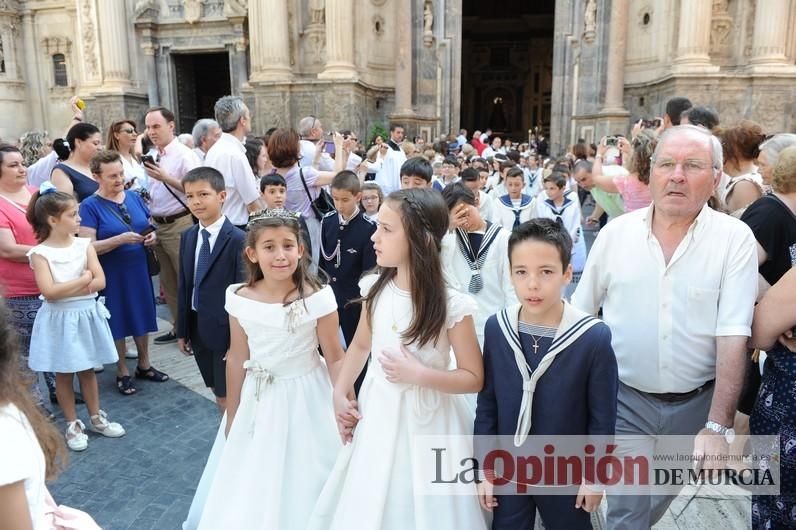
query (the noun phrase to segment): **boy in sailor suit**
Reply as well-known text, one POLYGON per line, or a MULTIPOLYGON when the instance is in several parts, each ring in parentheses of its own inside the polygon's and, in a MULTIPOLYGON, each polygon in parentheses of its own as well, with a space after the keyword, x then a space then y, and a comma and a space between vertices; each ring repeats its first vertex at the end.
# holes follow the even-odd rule
POLYGON ((573 270, 573 280, 567 285, 564 295, 567 299, 573 293, 584 268, 587 256, 587 251, 582 226, 580 204, 576 193, 566 191, 567 178, 562 174, 555 171, 543 179, 544 187, 544 193, 537 196, 532 205, 532 218, 547 218, 559 222, 568 232, 573 242, 571 262, 573 270))
POLYGON ((525 184, 523 170, 517 167, 509 170, 506 175, 504 182, 508 194, 502 196, 494 203, 495 209, 495 221, 509 231, 516 229, 519 225, 532 218, 532 207, 533 198, 522 193, 525 184))
MULTIPOLYGON (((618 379, 616 358, 612 349, 610 329, 601 321, 571 306, 560 297, 561 290, 571 278, 571 239, 560 223, 547 219, 535 219, 515 229, 509 240, 508 249, 513 284, 520 303, 509 307, 488 319, 485 330, 484 359, 484 387, 478 395, 474 434, 482 436, 514 435, 514 446, 521 447, 530 435, 613 435, 615 430, 618 379)), ((486 480, 477 485, 482 508, 493 513, 493 530, 530 530, 534 528, 537 507, 547 529, 592 529, 589 512, 595 511, 602 499, 602 492, 582 485, 576 495, 493 495, 492 485, 486 480)), ((485 469, 486 477, 494 470, 485 469)))
POLYGON ((479 346, 483 348, 484 334, 484 326, 488 317, 506 307, 518 303, 511 281, 508 257, 508 250, 509 231, 481 217, 476 197, 466 183, 460 182, 446 186, 442 193, 450 212, 460 209, 466 210, 466 216, 456 217, 457 226, 444 237, 442 243, 442 263, 448 273, 447 277, 456 289, 473 297, 479 306, 474 319, 479 346))
MULTIPOLYGON (((355 173, 345 170, 335 176, 331 184, 331 193, 336 210, 325 215, 321 221, 321 231, 320 268, 327 274, 337 302, 340 325, 346 345, 351 343, 358 324, 361 308, 361 304, 347 304, 351 300, 360 298, 359 281, 363 273, 376 266, 376 258, 371 237, 376 229, 376 224, 366 216, 359 206, 361 196, 359 179, 355 173)), ((364 377, 364 368, 355 385, 357 392, 364 377)))

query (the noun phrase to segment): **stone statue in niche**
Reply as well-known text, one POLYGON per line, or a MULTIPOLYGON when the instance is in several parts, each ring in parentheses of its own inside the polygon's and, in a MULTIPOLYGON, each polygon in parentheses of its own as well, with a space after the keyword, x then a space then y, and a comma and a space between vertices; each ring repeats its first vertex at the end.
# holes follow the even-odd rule
POLYGON ((320 25, 324 24, 325 14, 325 0, 309 0, 308 11, 309 11, 310 21, 309 20, 310 25, 320 25))
POLYGON ((433 5, 431 0, 427 0, 424 4, 423 18, 424 28, 423 38, 425 46, 430 47, 433 41, 433 5))
POLYGON ((206 0, 183 0, 184 8, 184 20, 190 24, 193 24, 198 21, 201 17, 202 13, 202 7, 205 1, 206 0))
POLYGON ((597 0, 588 0, 585 6, 584 19, 584 27, 583 40, 587 43, 592 43, 596 36, 596 24, 597 0))

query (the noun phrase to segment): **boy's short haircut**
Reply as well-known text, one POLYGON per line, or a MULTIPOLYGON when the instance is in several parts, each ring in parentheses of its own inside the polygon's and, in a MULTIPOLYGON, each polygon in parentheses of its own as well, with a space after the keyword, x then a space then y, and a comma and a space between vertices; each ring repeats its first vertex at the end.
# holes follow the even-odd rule
POLYGON ((520 159, 520 152, 512 149, 506 153, 507 158, 512 161, 516 163, 519 163, 520 159))
POLYGON ((261 193, 264 193, 267 186, 281 186, 287 188, 286 182, 283 176, 277 173, 273 173, 265 175, 261 178, 260 183, 260 189, 261 193))
POLYGON ((355 173, 349 170, 343 170, 336 174, 331 183, 331 188, 336 190, 347 191, 354 195, 360 193, 361 187, 359 179, 355 173))
POLYGON ((511 167, 513 168, 509 169, 506 175, 505 179, 507 179, 517 177, 524 178, 524 173, 522 169, 518 167, 511 167))
POLYGON ((509 261, 511 261, 513 250, 515 246, 525 241, 537 241, 549 244, 555 246, 559 253, 562 265, 562 270, 566 270, 571 261, 572 241, 570 234, 562 224, 554 220, 546 218, 535 218, 521 224, 513 230, 509 238, 508 247, 509 261))
POLYGON ((454 156, 448 156, 443 159, 443 164, 447 164, 452 165, 457 168, 461 167, 460 166, 460 162, 458 158, 454 156))
POLYGON ((475 207, 475 194, 466 186, 460 182, 449 184, 442 190, 442 195, 450 212, 459 202, 461 202, 475 207))
POLYGON ((464 182, 475 182, 479 180, 480 176, 480 171, 477 169, 470 167, 471 168, 466 168, 461 172, 460 176, 460 180, 464 182))
POLYGON ((417 177, 421 178, 430 184, 432 178, 433 172, 430 162, 422 157, 418 156, 407 159, 402 165, 400 169, 400 176, 417 177))
POLYGON ((567 180, 563 173, 557 171, 553 171, 550 175, 544 177, 542 182, 546 183, 550 182, 556 185, 560 189, 565 187, 567 180))
POLYGON ((207 166, 199 166, 186 173, 182 180, 182 184, 202 182, 207 182, 214 191, 218 193, 225 191, 225 183, 223 175, 217 169, 207 166))

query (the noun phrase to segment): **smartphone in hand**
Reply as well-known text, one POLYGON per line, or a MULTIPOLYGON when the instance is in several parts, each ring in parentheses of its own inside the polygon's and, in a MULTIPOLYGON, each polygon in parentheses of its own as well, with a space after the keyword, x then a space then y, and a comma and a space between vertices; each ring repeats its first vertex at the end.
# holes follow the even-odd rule
POLYGON ((156 230, 155 226, 150 225, 145 228, 139 233, 141 236, 145 237, 156 230))
POLYGON ((147 164, 151 165, 156 166, 158 165, 156 160, 155 159, 152 155, 142 155, 141 160, 142 164, 147 164))

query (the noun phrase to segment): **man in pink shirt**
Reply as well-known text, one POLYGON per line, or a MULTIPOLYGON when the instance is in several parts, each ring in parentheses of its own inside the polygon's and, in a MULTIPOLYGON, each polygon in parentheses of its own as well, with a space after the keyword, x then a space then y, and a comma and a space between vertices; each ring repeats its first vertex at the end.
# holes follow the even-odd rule
MULTIPOLYGON (((187 172, 201 164, 197 156, 191 149, 179 142, 175 134, 175 116, 171 111, 163 107, 153 107, 147 111, 145 118, 146 133, 157 149, 157 159, 155 163, 145 161, 144 165, 151 182, 150 193, 151 197, 150 210, 153 219, 157 226, 157 240, 156 251, 160 264, 160 280, 173 320, 177 313, 177 282, 179 267, 179 252, 180 234, 192 226, 193 221, 186 204, 181 181, 187 172)), ((165 344, 176 341, 176 335, 171 331, 153 340, 157 344, 165 344)))

